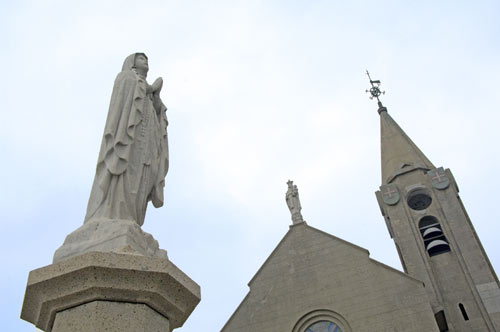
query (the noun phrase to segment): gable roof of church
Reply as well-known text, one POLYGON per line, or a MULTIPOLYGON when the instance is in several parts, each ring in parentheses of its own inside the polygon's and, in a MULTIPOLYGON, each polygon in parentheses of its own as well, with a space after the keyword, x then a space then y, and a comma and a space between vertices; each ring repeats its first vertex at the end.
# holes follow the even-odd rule
MULTIPOLYGON (((328 237, 332 240, 340 242, 351 247, 355 250, 357 250, 369 256, 370 254, 368 250, 359 246, 328 233, 308 225, 306 222, 304 222, 294 225, 290 225, 290 229, 288 231, 268 257, 252 278, 248 283, 248 286, 251 287, 251 285, 258 276, 265 268, 280 249, 284 243, 293 232, 298 231, 302 228, 305 230, 310 230, 316 232, 320 236, 328 237)), ((374 263, 383 267, 393 272, 395 272, 403 276, 408 279, 412 280, 420 284, 424 283, 417 279, 412 277, 405 273, 392 267, 387 265, 368 257, 370 262, 374 263)))
MULTIPOLYGON (((427 313, 433 319, 432 311, 426 299, 423 282, 391 267, 370 258, 368 250, 301 222, 292 226, 253 277, 248 284, 250 289, 222 328, 222 332, 260 331, 259 320, 272 318, 272 322, 282 327, 291 325, 306 311, 321 308, 328 308, 342 314, 350 313, 354 322, 358 318, 366 319, 364 306, 370 306, 370 302, 362 303, 364 297, 359 295, 370 284, 370 294, 381 294, 380 310, 384 311, 389 307, 397 306, 398 292, 404 291, 405 296, 411 296, 412 306, 423 312, 428 309, 427 313), (310 310, 299 305, 293 300, 302 296, 304 292, 313 292, 317 295, 335 292, 337 280, 344 280, 342 286, 338 286, 338 297, 325 296, 307 304, 311 306, 310 310), (295 283, 310 273, 303 268, 311 262, 312 274, 322 275, 322 279, 314 281, 309 287, 296 288, 282 284, 285 279, 295 283), (272 311, 282 307, 275 302, 286 301, 287 309, 283 315, 273 316, 272 311), (370 270, 382 279, 358 277, 362 272, 370 270), (359 303, 363 308, 355 313, 350 311, 353 304, 357 309, 359 303), (287 274, 289 263, 292 269, 297 268, 288 278, 287 274), (318 260, 326 259, 324 265, 317 265, 318 260), (352 284, 364 280, 357 287, 352 284), (328 272, 323 276, 320 271, 328 272), (281 298, 285 294, 286 299, 281 298)), ((435 324, 432 319, 426 324, 435 324)))

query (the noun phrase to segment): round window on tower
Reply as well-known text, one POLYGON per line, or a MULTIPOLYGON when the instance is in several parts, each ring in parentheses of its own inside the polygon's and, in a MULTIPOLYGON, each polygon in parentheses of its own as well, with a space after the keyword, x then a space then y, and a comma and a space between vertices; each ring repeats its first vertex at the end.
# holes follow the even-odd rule
POLYGON ((418 211, 426 209, 432 203, 432 199, 430 195, 426 189, 422 188, 418 188, 418 189, 413 190, 408 194, 407 198, 407 202, 408 206, 414 210, 418 210, 418 211))

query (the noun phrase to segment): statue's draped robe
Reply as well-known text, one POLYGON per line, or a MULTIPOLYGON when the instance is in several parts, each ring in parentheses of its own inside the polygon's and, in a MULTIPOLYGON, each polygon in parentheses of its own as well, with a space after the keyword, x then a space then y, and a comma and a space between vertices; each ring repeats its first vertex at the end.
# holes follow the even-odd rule
POLYGON ((148 201, 152 201, 155 207, 163 206, 163 194, 164 180, 169 166, 166 108, 157 94, 148 93, 151 89, 145 79, 137 74, 133 69, 135 54, 131 54, 125 61, 122 70, 118 75, 115 81, 100 151, 93 185, 86 213, 85 222, 97 219, 107 219, 132 220, 143 225, 148 201))
POLYGON ((293 188, 289 188, 286 194, 286 202, 292 215, 298 213, 300 213, 301 209, 301 206, 299 198, 298 189, 295 187, 291 187, 293 188))

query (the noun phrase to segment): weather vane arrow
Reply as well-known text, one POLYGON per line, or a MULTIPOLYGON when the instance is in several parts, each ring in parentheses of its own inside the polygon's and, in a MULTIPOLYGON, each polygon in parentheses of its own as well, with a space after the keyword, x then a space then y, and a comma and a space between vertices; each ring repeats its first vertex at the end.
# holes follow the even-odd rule
POLYGON ((366 69, 366 73, 369 79, 371 85, 370 89, 365 91, 366 93, 370 93, 370 97, 368 98, 372 99, 376 98, 379 107, 378 111, 379 115, 382 111, 387 111, 387 109, 382 103, 379 98, 379 96, 385 94, 385 91, 380 90, 381 81, 379 80, 372 80, 368 71, 366 69))

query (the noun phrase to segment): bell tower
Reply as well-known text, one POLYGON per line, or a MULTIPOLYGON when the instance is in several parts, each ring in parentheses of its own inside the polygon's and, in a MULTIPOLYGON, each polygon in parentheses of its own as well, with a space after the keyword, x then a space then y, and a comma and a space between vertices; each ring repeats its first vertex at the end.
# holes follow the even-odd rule
POLYGON ((458 186, 450 170, 434 166, 391 117, 378 97, 383 93, 379 88, 380 81, 371 79, 367 71, 371 86, 371 98, 377 98, 381 129, 381 158, 382 184, 376 195, 390 235, 394 241, 405 273, 423 282, 440 331, 455 331, 459 332, 480 331, 500 331, 500 293, 499 282, 464 207, 459 195, 458 186))

